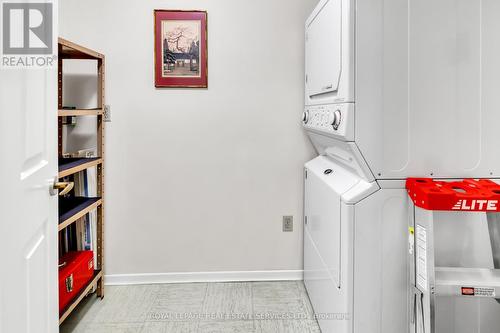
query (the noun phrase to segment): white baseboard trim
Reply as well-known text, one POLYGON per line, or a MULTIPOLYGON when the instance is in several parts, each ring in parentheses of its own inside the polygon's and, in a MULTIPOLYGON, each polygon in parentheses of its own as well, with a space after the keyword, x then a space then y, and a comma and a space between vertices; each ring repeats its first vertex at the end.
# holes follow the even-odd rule
POLYGON ((105 275, 105 285, 128 285, 151 284, 182 283, 209 282, 239 282, 262 281, 292 281, 303 280, 303 270, 277 270, 275 271, 234 271, 212 272, 196 272, 174 273, 158 273, 136 274, 117 274, 105 275))

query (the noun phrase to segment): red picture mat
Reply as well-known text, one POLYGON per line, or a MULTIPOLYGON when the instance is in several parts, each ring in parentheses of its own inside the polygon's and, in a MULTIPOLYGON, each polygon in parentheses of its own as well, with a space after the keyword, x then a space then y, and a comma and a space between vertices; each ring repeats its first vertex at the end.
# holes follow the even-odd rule
POLYGON ((183 11, 161 10, 155 10, 154 14, 155 18, 155 87, 181 87, 204 88, 208 87, 207 62, 207 13, 203 11, 183 11), (163 69, 162 34, 162 20, 199 20, 201 23, 200 48, 200 77, 163 77, 162 73, 163 69))

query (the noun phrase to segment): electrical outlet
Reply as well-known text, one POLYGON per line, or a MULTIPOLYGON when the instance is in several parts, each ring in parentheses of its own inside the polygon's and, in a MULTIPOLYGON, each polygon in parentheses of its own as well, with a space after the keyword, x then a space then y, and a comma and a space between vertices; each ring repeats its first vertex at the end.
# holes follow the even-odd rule
POLYGON ((293 216, 283 216, 283 232, 293 232, 293 216))
POLYGON ((111 122, 111 109, 110 105, 105 105, 104 108, 104 114, 103 119, 104 117, 104 122, 111 122))

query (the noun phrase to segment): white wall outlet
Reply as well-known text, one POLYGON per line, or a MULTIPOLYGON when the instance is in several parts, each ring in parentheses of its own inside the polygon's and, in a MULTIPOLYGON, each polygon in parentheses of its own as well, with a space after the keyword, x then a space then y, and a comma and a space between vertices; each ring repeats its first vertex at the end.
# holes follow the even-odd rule
POLYGON ((293 216, 283 216, 283 232, 293 232, 293 216))
POLYGON ((111 122, 111 109, 110 105, 105 105, 103 110, 104 114, 103 116, 104 122, 111 122))

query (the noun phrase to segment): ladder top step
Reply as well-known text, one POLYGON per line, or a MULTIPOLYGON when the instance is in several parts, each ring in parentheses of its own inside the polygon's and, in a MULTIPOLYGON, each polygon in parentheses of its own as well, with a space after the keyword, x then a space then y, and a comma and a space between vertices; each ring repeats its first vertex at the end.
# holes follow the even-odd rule
POLYGON ((484 179, 479 180, 469 179, 465 179, 461 181, 454 181, 450 182, 442 181, 437 181, 430 178, 409 178, 406 182, 406 186, 409 196, 416 206, 428 210, 453 211, 499 212, 500 212, 500 185, 490 180, 484 179))
POLYGON ((496 298, 500 298, 500 270, 496 269, 486 269, 437 267, 435 268, 435 294, 441 296, 483 297, 496 298))

